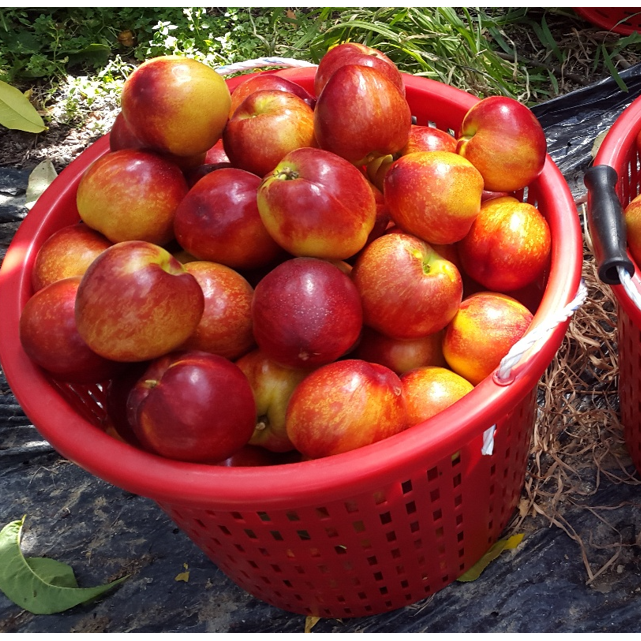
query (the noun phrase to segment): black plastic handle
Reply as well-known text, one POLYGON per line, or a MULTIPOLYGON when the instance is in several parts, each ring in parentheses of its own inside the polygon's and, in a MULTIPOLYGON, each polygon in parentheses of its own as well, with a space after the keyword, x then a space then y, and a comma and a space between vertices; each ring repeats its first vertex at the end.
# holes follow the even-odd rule
POLYGON ((626 249, 626 239, 625 226, 622 207, 615 189, 618 179, 617 172, 608 165, 596 165, 585 171, 584 182, 588 190, 587 216, 600 280, 606 284, 613 285, 619 285, 620 281, 617 267, 623 267, 631 276, 634 272, 634 265, 628 256, 626 249))

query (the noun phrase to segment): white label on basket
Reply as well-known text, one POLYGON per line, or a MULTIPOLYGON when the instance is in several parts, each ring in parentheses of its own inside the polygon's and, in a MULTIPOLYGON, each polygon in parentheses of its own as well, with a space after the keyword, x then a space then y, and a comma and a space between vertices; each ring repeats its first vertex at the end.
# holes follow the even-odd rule
POLYGON ((481 451, 482 455, 492 455, 494 446, 494 437, 496 424, 484 431, 483 438, 483 445, 481 451))

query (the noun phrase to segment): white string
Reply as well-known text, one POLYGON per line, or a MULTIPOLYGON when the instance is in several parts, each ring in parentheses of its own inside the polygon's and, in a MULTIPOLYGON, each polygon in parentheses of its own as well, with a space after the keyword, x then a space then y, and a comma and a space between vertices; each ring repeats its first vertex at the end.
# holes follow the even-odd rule
POLYGON ((525 353, 535 344, 553 330, 561 323, 567 320, 578 309, 584 304, 588 294, 587 287, 582 278, 575 298, 557 313, 548 318, 544 323, 526 335, 512 347, 506 356, 502 359, 495 376, 495 380, 500 384, 507 384, 511 382, 512 369, 517 365, 525 353))
POLYGON ((496 430, 496 423, 489 428, 484 431, 483 436, 483 442, 481 450, 481 454, 485 456, 490 456, 493 454, 494 444, 494 437, 496 430))
POLYGON ((264 58, 258 58, 222 66, 215 68, 215 71, 222 75, 226 75, 246 71, 257 68, 270 67, 315 67, 318 65, 304 61, 295 59, 276 57, 266 57, 264 58))
POLYGON ((625 291, 637 307, 641 310, 641 295, 634 285, 630 274, 623 266, 617 266, 617 268, 619 279, 625 291))

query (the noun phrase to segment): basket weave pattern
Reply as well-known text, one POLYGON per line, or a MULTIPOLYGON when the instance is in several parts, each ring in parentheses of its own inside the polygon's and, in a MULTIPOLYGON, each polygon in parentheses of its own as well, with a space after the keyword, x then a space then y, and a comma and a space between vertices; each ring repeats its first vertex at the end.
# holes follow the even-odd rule
POLYGON ((262 600, 287 610, 323 617, 345 617, 364 616, 412 604, 440 590, 470 568, 499 537, 512 515, 523 486, 536 405, 533 391, 497 425, 494 456, 480 456, 482 437, 475 439, 433 467, 408 470, 407 477, 392 481, 373 492, 292 509, 219 511, 160 504, 173 520, 234 582, 262 600))

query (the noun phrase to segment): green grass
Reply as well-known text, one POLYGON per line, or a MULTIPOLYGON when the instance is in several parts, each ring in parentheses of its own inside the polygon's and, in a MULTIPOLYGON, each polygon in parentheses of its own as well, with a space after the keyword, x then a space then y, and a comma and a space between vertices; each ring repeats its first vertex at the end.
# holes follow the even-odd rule
MULTIPOLYGON (((480 96, 503 94, 516 98, 527 104, 535 104, 567 90, 568 68, 581 57, 582 66, 595 76, 611 75, 617 79, 621 53, 641 51, 640 36, 565 39, 565 31, 590 28, 569 9, 499 8, 262 8, 96 8, 8 8, 0 9, 0 79, 25 89, 41 83, 53 88, 60 82, 79 84, 77 93, 118 92, 125 78, 140 61, 169 53, 191 56, 215 67, 254 58, 277 55, 318 62, 329 47, 345 40, 359 41, 382 50, 404 71, 447 83, 480 96), (562 30, 552 28, 562 20, 562 30)), ((579 72, 579 81, 588 74, 579 72)))

